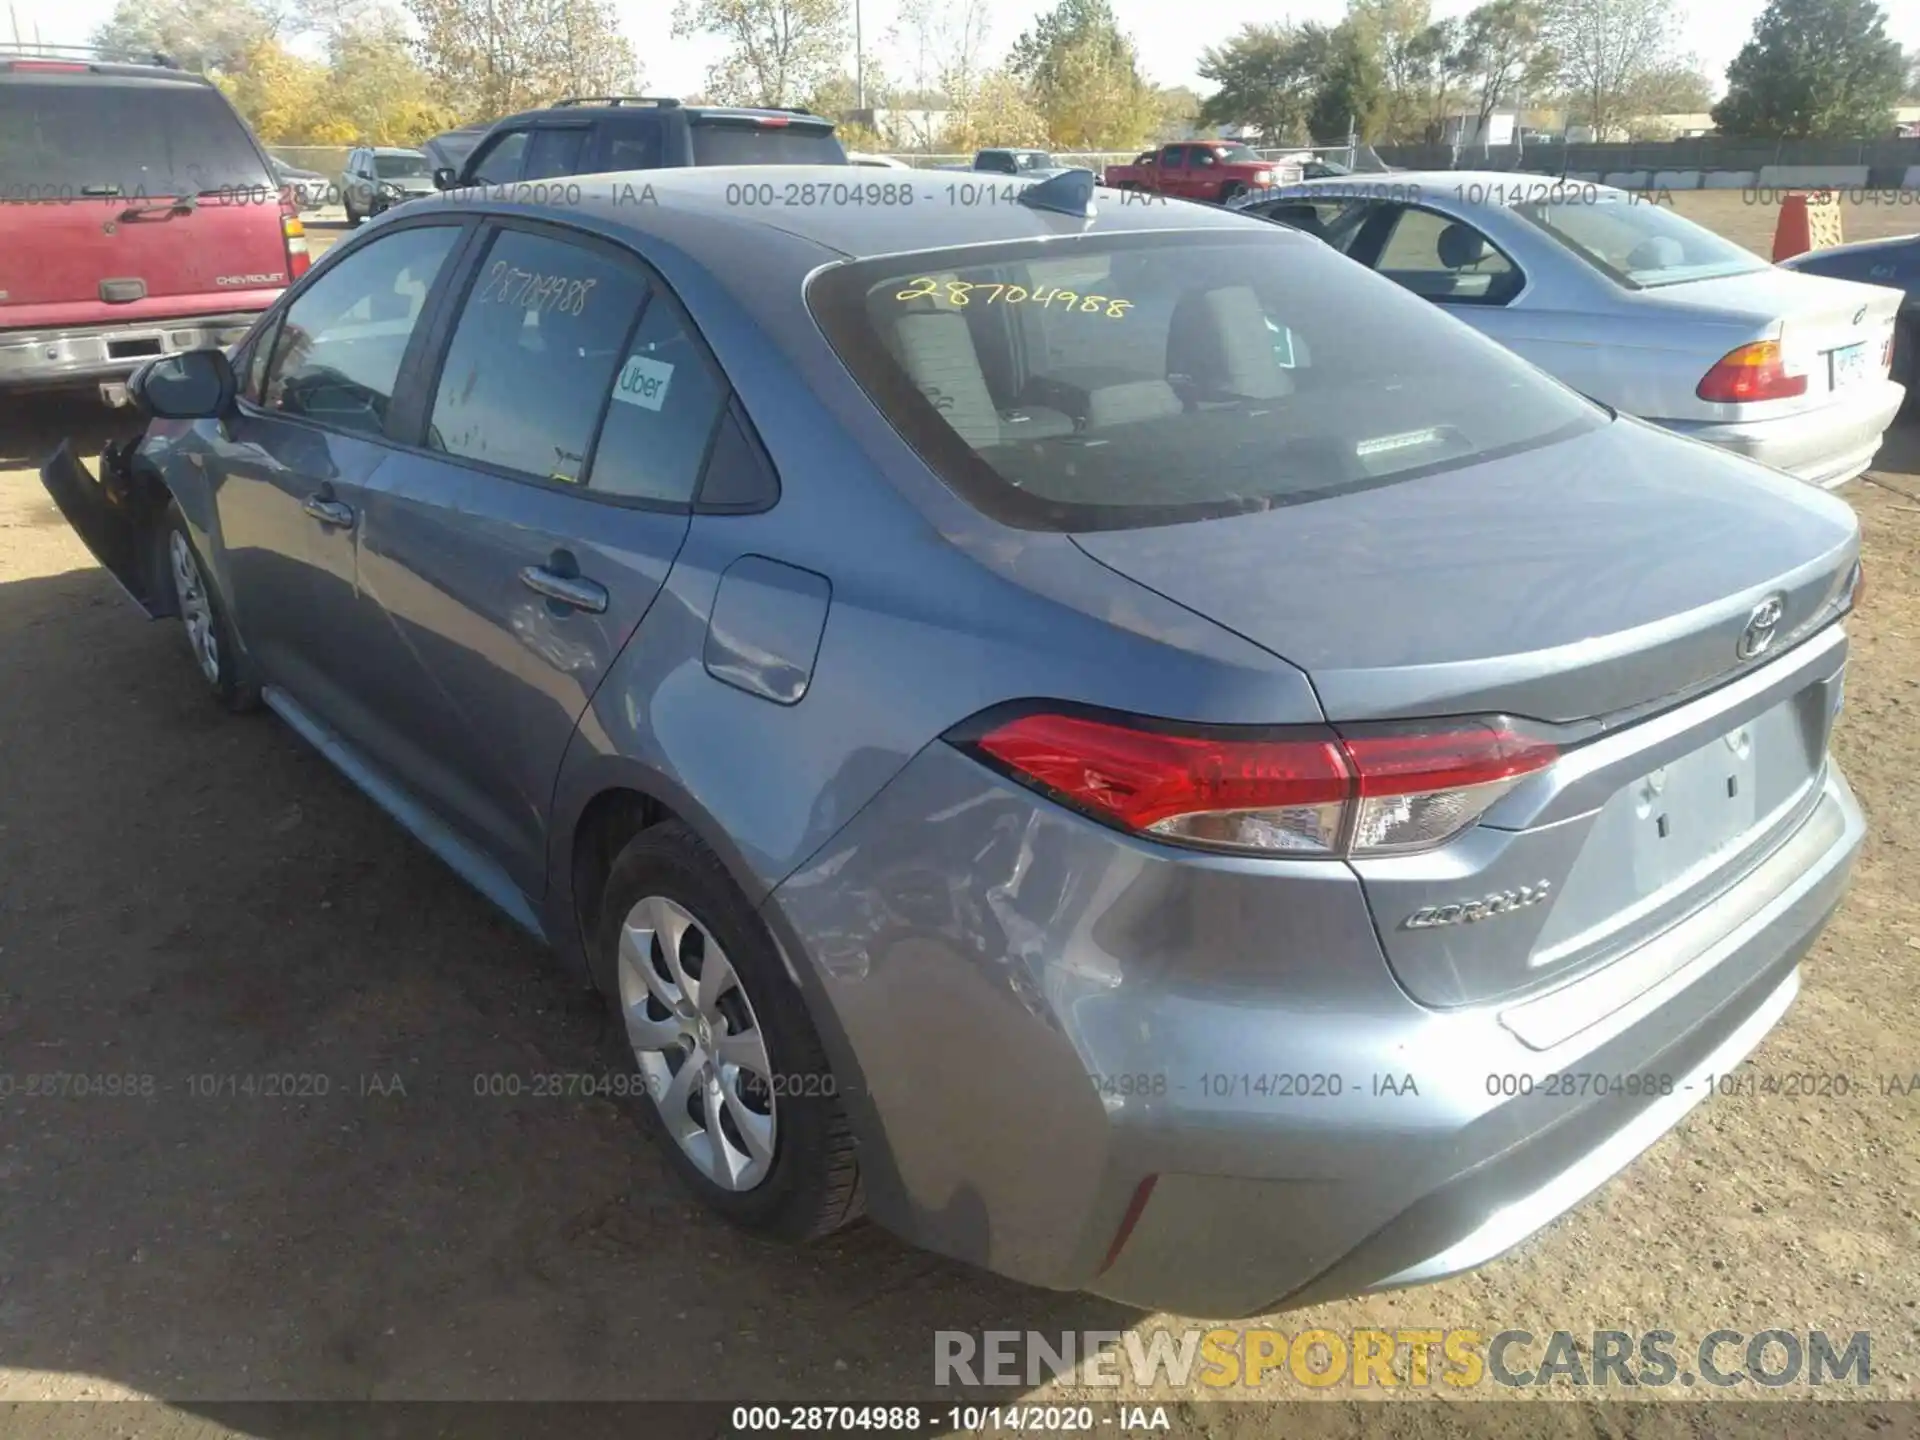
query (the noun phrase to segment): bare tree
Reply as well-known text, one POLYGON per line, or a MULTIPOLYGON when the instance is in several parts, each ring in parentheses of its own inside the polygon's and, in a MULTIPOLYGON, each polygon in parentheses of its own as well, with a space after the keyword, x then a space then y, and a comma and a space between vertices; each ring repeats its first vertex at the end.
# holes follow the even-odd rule
POLYGON ((728 42, 727 54, 709 70, 707 89, 721 103, 780 106, 798 104, 841 71, 847 45, 845 0, 681 0, 674 10, 672 33, 677 39, 709 34, 728 42))
POLYGON ((1543 35, 1558 56, 1560 77, 1573 103, 1600 140, 1631 117, 1633 97, 1647 73, 1669 62, 1671 42, 1680 18, 1668 0, 1550 0, 1543 35))

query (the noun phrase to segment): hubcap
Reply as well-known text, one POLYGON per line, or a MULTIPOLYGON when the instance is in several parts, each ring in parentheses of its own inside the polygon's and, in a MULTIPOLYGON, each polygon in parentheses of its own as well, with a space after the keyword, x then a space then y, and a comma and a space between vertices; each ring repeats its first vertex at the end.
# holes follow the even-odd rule
POLYGON ((189 544, 181 533, 174 531, 169 538, 170 566, 180 614, 196 661, 210 684, 219 685, 220 656, 211 607, 197 561, 189 544))
POLYGON ((648 896, 632 907, 622 926, 617 960, 620 1001, 628 1038, 653 1100, 674 1140, 702 1174, 727 1191, 748 1191, 765 1179, 775 1154, 777 1112, 767 1043, 745 989, 716 939, 689 911, 665 897, 648 896))

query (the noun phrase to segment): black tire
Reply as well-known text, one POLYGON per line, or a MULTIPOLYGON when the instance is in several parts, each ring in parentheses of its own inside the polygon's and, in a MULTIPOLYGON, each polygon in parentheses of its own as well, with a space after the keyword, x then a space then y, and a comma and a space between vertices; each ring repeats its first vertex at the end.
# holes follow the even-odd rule
POLYGON ((831 1067, 802 1000, 762 922, 710 849, 684 823, 672 821, 641 831, 615 857, 605 886, 596 942, 599 976, 609 1007, 608 1041, 630 1070, 643 1073, 628 1035, 620 991, 620 939, 628 916, 643 898, 662 896, 687 912, 717 941, 748 1000, 777 1081, 771 1088, 776 1118, 772 1159, 763 1176, 751 1189, 731 1190, 707 1177, 669 1131, 660 1107, 649 1093, 634 1093, 632 1109, 685 1185, 717 1214, 745 1229, 789 1241, 815 1240, 847 1226, 862 1215, 863 1203, 852 1131, 837 1097, 831 1067))
POLYGON ((346 218, 346 224, 348 228, 358 228, 363 222, 363 217, 357 211, 349 195, 343 198, 343 202, 346 218))
POLYGON ((1240 181, 1231 181, 1222 186, 1219 198, 1219 203, 1224 205, 1240 195, 1246 193, 1248 187, 1240 181))
POLYGON ((244 660, 222 600, 207 579, 206 567, 177 503, 169 501, 161 534, 157 562, 162 568, 163 581, 172 589, 189 651, 211 694, 227 709, 240 714, 257 708, 260 702, 258 688, 247 675, 244 660), (212 651, 208 654, 189 614, 190 604, 175 568, 177 554, 189 563, 206 611, 205 623, 210 631, 212 651))

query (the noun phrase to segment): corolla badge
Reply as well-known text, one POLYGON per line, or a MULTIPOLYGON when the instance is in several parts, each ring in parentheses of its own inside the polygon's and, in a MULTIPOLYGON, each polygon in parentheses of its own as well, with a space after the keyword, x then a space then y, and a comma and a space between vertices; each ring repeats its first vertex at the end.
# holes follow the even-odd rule
POLYGON ((1753 609, 1737 644, 1737 655, 1742 660, 1753 659, 1770 649, 1776 640, 1780 621, 1784 613, 1785 598, 1783 594, 1777 593, 1768 597, 1753 609))
POLYGON ((1412 930, 1441 927, 1474 922, 1506 914, 1538 904, 1546 898, 1552 883, 1544 879, 1538 882, 1472 900, 1428 907, 1416 911, 1401 923, 1403 928, 1412 930))

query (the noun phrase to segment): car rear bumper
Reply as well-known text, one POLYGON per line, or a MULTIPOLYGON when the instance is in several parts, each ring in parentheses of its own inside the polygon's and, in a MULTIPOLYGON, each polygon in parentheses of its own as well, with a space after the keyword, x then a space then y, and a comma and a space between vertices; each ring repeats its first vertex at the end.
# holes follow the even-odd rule
POLYGON ((1752 1049, 1792 1002, 1800 960, 1843 895, 1865 824, 1843 777, 1829 766, 1807 820, 1740 881, 1682 923, 1693 958, 1638 994, 1608 994, 1606 968, 1539 997, 1441 1011, 1416 1004, 1393 981, 1356 879, 1345 865, 1170 854, 1073 817, 939 744, 923 752, 818 858, 776 890, 765 908, 807 991, 860 1139, 870 1213, 913 1241, 1035 1284, 1092 1291, 1131 1305, 1201 1316, 1238 1316, 1435 1279, 1488 1261, 1567 1210, 1667 1131, 1752 1049), (1545 999, 1556 1012, 1548 1024, 1525 1012, 1545 999))
POLYGON ((1792 474, 1809 483, 1830 489, 1866 471, 1904 400, 1904 387, 1890 380, 1857 386, 1857 393, 1844 394, 1825 406, 1785 418, 1731 423, 1664 420, 1659 423, 1676 432, 1720 446, 1792 474))
POLYGON ((0 332, 0 391, 66 387, 124 378, 149 358, 195 349, 231 345, 243 336, 258 318, 258 312, 236 312, 174 319, 148 319, 112 325, 0 332))

